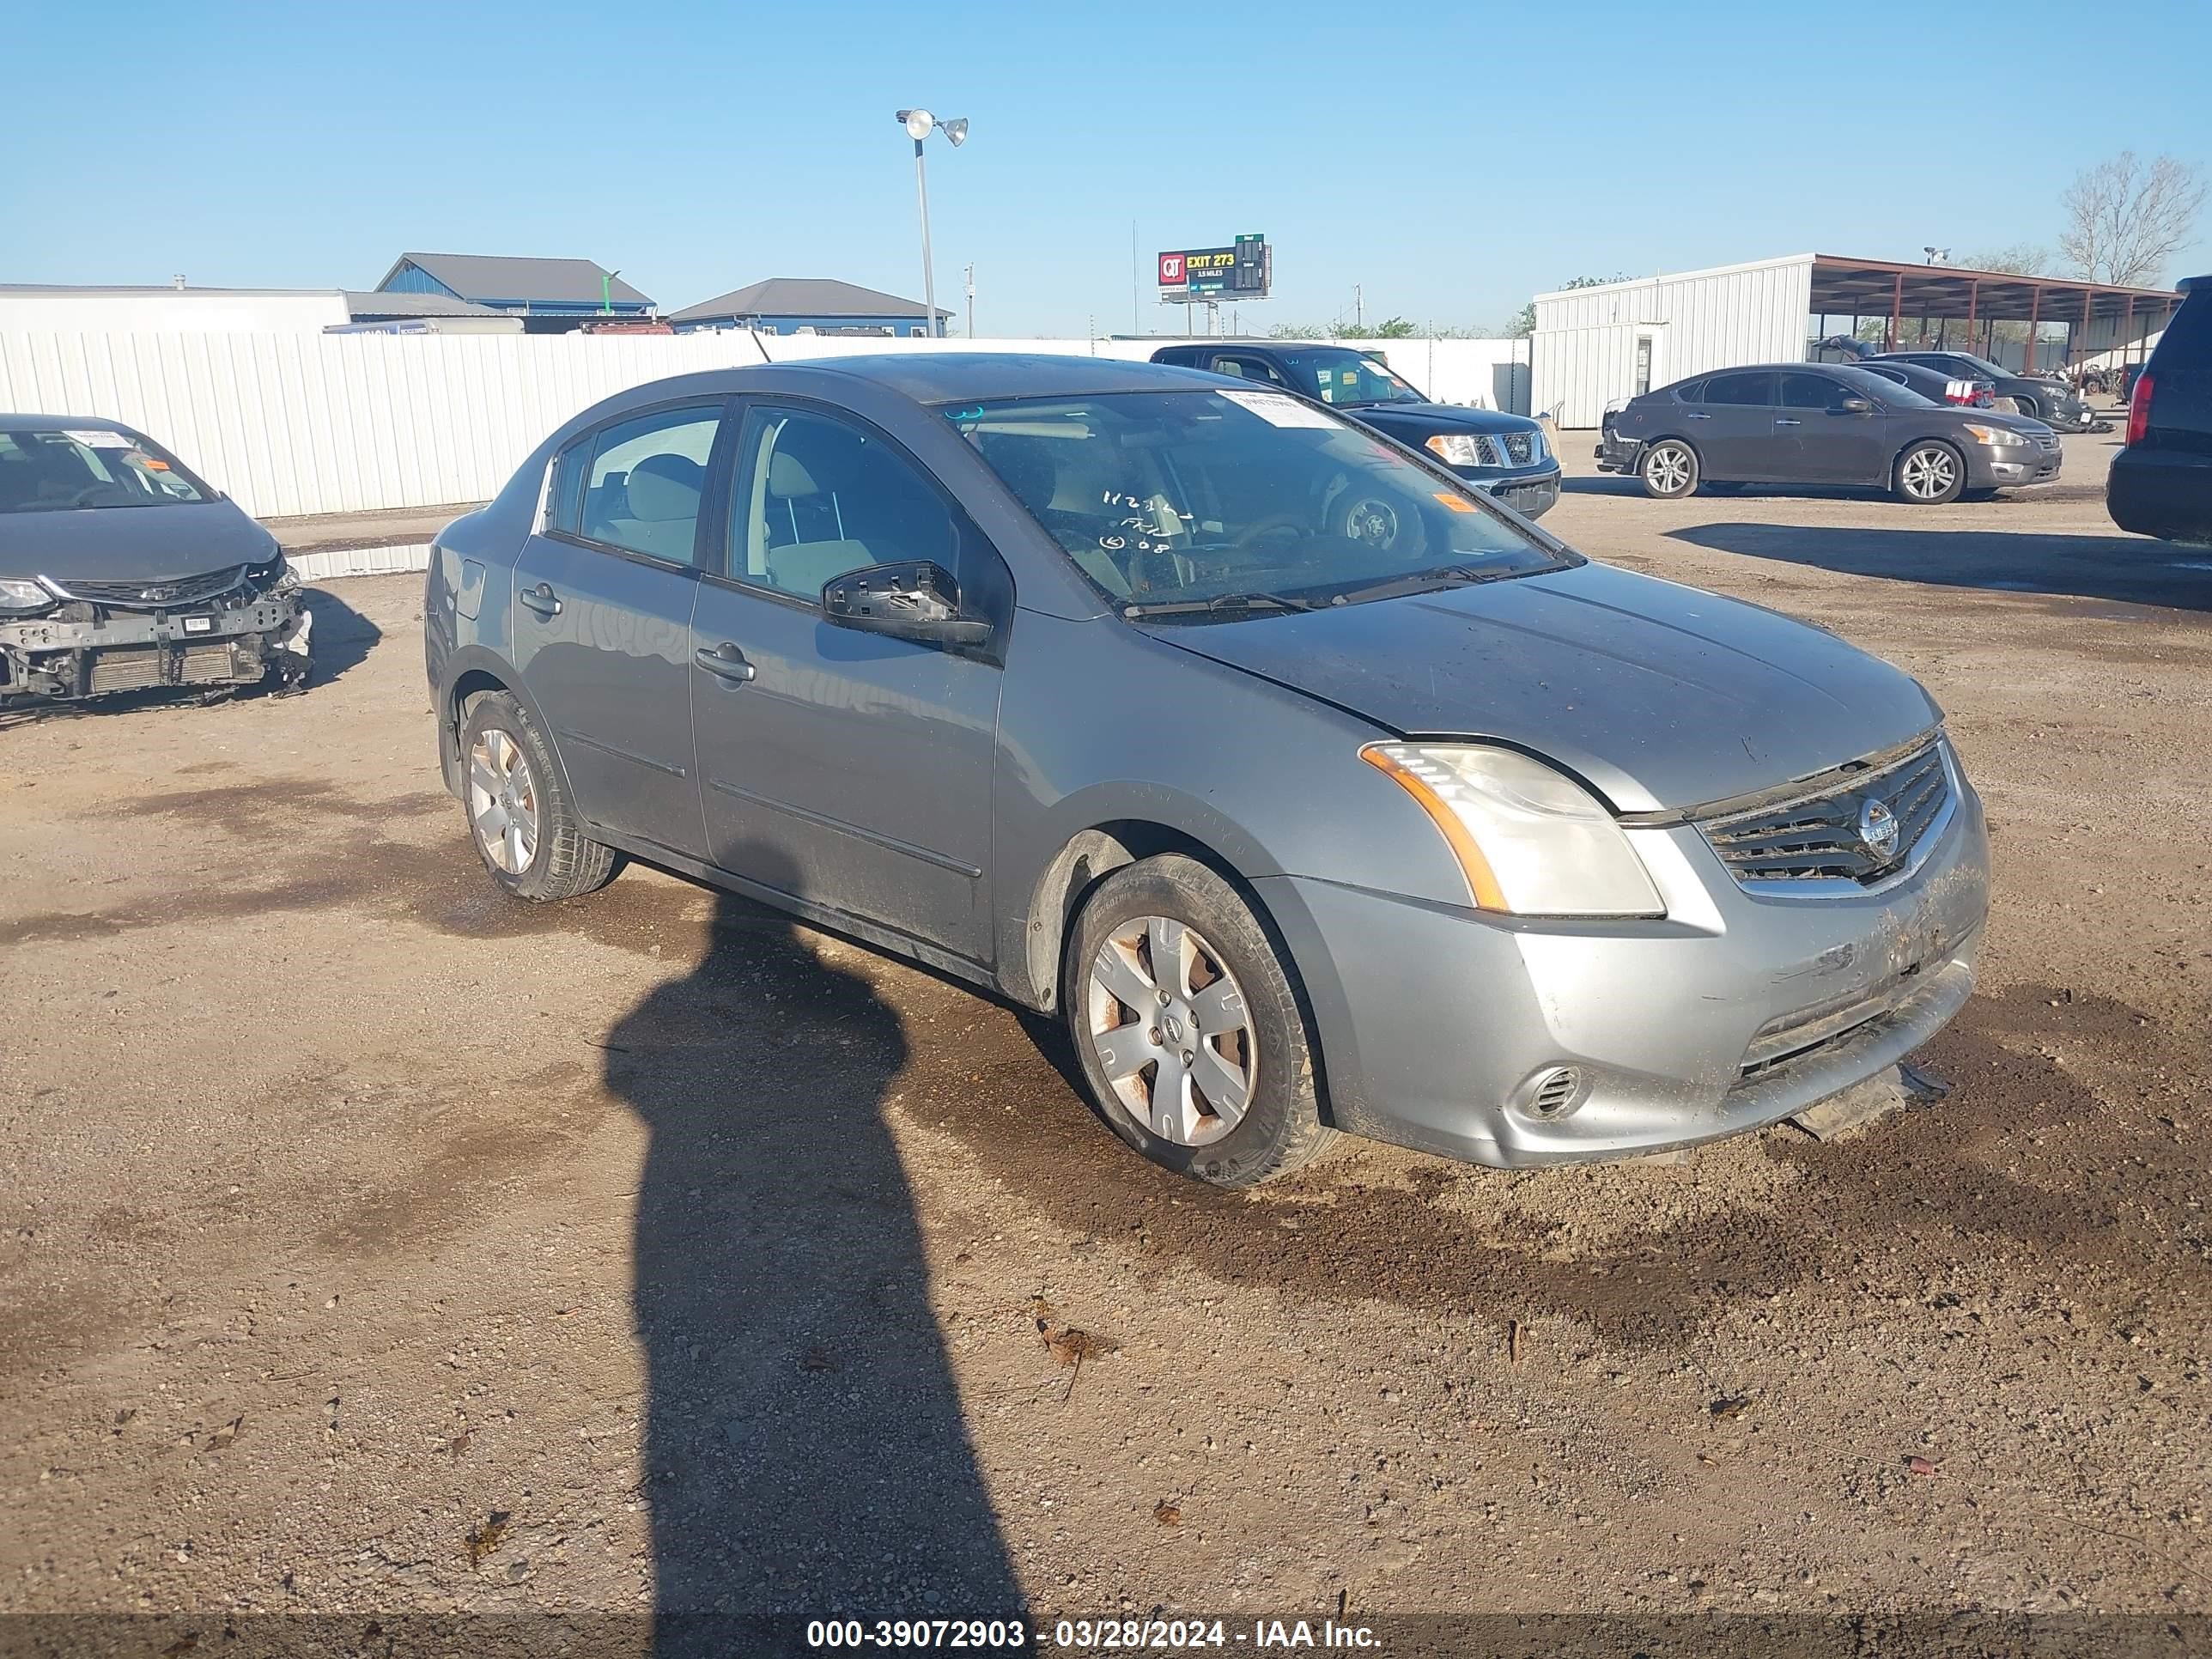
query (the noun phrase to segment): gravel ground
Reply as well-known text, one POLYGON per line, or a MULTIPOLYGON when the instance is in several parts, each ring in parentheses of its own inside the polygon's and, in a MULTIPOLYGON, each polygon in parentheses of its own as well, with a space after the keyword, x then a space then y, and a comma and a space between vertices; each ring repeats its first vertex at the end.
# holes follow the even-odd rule
POLYGON ((1954 1092, 1834 1144, 1783 1128, 1660 1164, 1505 1175, 1363 1146, 1251 1197, 1175 1184, 1129 1156, 1078 1101, 1053 1032, 932 976, 643 869, 568 907, 530 911, 492 894, 434 773, 414 577, 333 582, 318 601, 326 674, 306 696, 1 719, 0 1343, 0 1610, 958 1613, 1607 1611, 2204 1613, 2212 1596, 2205 1086, 2212 989, 2212 557, 2114 533, 2096 484, 2112 440, 2075 440, 2065 483, 2036 497, 1928 511, 1865 498, 1749 494, 1662 504, 1589 472, 1588 434, 1566 434, 1571 489, 1546 525, 1592 554, 1814 618, 1923 676, 1942 702, 1993 819, 1997 896, 1982 994, 1921 1058, 1954 1092))

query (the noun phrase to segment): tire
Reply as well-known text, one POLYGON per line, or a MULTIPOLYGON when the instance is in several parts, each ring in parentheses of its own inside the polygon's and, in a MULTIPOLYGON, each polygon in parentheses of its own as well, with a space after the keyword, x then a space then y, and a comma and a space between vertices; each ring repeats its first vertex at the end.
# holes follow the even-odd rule
POLYGON ((1062 983, 1068 1030, 1095 1109, 1121 1139, 1162 1168, 1224 1188, 1250 1187, 1285 1175, 1314 1159, 1335 1137, 1320 1119, 1314 1049, 1289 970, 1254 913, 1226 880, 1194 858, 1170 853, 1122 866, 1099 883, 1072 927, 1062 983), (1174 1115, 1151 1115, 1164 1065, 1190 1087, 1176 1091, 1174 1115), (1178 963, 1163 1008, 1158 965, 1163 940, 1175 940, 1178 963), (1235 1114, 1224 1109, 1242 1089, 1244 1097, 1235 1114), (1176 1060, 1182 1056, 1204 1052, 1214 1060, 1176 1060))
POLYGON ((1893 490, 1899 499, 1916 506, 1945 505, 1957 499, 1966 487, 1966 465, 1962 454, 1948 444, 1936 441, 1923 441, 1910 445, 1899 457, 1893 473, 1893 490))
POLYGON ((1666 439, 1649 446, 1638 460, 1638 474, 1649 495, 1658 499, 1674 500, 1688 497, 1697 490, 1702 466, 1695 449, 1680 439, 1666 439))
POLYGON ((552 752, 524 707, 510 693, 484 695, 471 710, 461 732, 463 804, 471 841, 493 881, 512 896, 535 903, 578 897, 604 886, 617 872, 618 859, 613 849, 585 836, 552 752))

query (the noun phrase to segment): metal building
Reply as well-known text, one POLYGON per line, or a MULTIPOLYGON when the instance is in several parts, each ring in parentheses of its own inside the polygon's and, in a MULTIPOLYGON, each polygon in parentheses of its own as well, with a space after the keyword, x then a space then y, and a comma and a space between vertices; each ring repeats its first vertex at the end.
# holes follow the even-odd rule
POLYGON ((1565 428, 1597 427, 1608 404, 1692 374, 1744 364, 1805 360, 1810 344, 1830 333, 1851 333, 1864 319, 1882 319, 1887 343, 1896 345, 1906 324, 1934 323, 1943 343, 2030 374, 2088 358, 2146 356, 2181 297, 2170 290, 2121 288, 2060 279, 1809 253, 1537 295, 1532 348, 1533 407, 1565 428), (2027 325, 2000 331, 1998 323, 2027 325))

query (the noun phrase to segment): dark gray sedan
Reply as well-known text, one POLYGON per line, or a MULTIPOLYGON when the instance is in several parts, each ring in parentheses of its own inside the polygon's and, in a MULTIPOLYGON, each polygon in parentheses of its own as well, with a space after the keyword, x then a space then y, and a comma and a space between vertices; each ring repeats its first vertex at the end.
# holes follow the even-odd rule
POLYGON ((1948 405, 1863 369, 1842 365, 1785 364, 1747 367, 1695 376, 1633 398, 1607 416, 1596 453, 1599 470, 1638 476, 1649 494, 1666 500, 1688 496, 1703 485, 1727 488, 1746 483, 1852 485, 1885 489, 1914 505, 1938 505, 1967 495, 2055 481, 2063 459, 2060 440, 2050 428, 2025 417, 1948 405))
POLYGON ((1065 1019, 1097 1110, 1133 1146, 1169 1168, 1228 1186, 1283 1174, 1342 1129, 1501 1166, 1615 1156, 1709 1140, 1786 1117, 1885 1068, 1938 1030, 1970 994, 1986 903, 1982 812, 1924 690, 1900 672, 1778 613, 1587 562, 1453 474, 1309 401, 1187 370, 1091 359, 920 354, 719 372, 643 386, 584 412, 547 439, 490 506, 445 528, 434 551, 423 612, 442 765, 491 880, 525 901, 587 893, 631 855, 769 903, 1065 1019))

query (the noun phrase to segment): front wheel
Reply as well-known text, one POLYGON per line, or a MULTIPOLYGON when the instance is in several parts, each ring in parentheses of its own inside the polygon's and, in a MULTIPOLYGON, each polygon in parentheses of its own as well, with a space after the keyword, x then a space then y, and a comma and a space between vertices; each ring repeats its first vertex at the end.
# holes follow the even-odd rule
POLYGON ((1962 457, 1948 445, 1935 441, 1914 444, 1899 459, 1893 486, 1899 498, 1914 505, 1940 505, 1956 500, 1965 488, 1966 474, 1962 457))
POLYGON ((511 694, 498 692, 477 699, 460 734, 465 806, 474 842, 489 875, 499 886, 517 897, 534 902, 558 901, 596 890, 612 878, 617 863, 614 850, 586 836, 550 749, 526 709, 511 694))
POLYGON ((1320 1118, 1313 1049, 1288 970, 1256 917, 1226 880, 1197 860, 1170 853, 1126 866, 1108 876, 1085 905, 1072 932, 1064 975, 1066 1017, 1093 1105, 1115 1133, 1148 1158, 1173 1171, 1223 1187, 1249 1187, 1285 1175, 1313 1159, 1334 1137, 1320 1118))
POLYGON ((1698 487, 1700 467, 1696 452, 1685 441, 1669 439, 1653 445, 1644 453, 1639 465, 1639 475, 1649 495, 1670 501, 1689 496, 1698 487))

